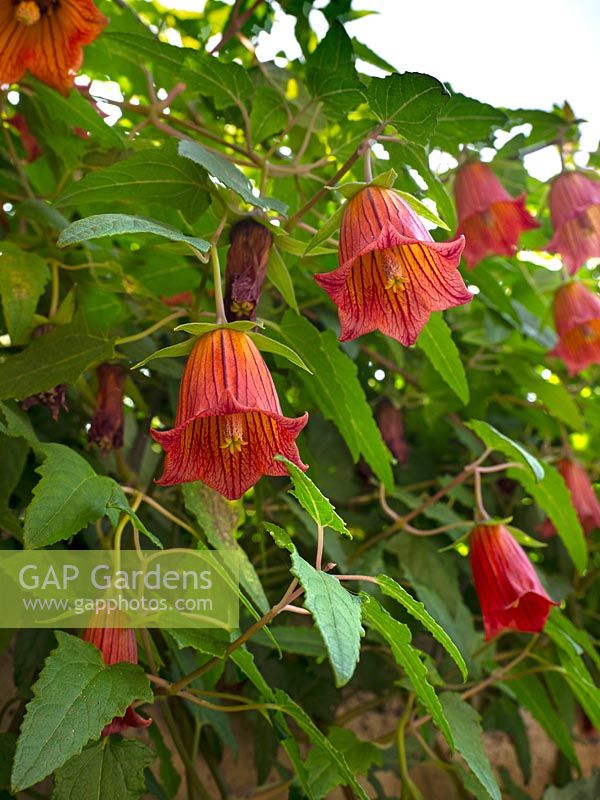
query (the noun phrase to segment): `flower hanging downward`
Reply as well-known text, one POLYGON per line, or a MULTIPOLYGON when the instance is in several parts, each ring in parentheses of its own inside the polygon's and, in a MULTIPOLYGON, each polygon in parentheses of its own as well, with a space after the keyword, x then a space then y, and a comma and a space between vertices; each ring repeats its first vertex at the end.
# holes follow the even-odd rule
POLYGON ((98 368, 98 389, 95 408, 88 434, 88 440, 97 444, 103 453, 123 447, 124 421, 124 415, 123 392, 126 375, 125 369, 119 364, 102 363, 98 368))
POLYGON ((512 198, 489 167, 479 162, 467 162, 457 171, 454 188, 459 224, 457 234, 464 234, 466 241, 464 256, 469 268, 474 268, 487 254, 493 254, 510 256, 514 255, 521 232, 539 227, 538 223, 525 208, 525 194, 512 198))
POLYGON ((180 388, 175 428, 168 431, 151 431, 153 438, 161 444, 167 453, 162 477, 157 482, 162 485, 201 480, 229 499, 237 499, 264 475, 279 476, 288 474, 284 464, 273 458, 279 453, 302 469, 307 469, 300 459, 295 440, 307 421, 308 414, 292 420, 283 416, 273 381, 265 363, 251 339, 245 333, 225 328, 207 333, 197 341, 188 360, 180 388))
POLYGON ((600 364, 600 297, 590 291, 581 283, 571 282, 560 287, 554 297, 554 315, 556 330, 559 337, 558 344, 549 354, 561 358, 564 362, 570 375, 574 376, 591 364, 600 364))
POLYGON ((458 271, 458 265, 464 245, 464 236, 447 243, 435 243, 418 217, 396 192, 371 185, 357 193, 346 205, 341 223, 338 270, 314 276, 337 306, 341 326, 340 341, 347 341, 377 329, 407 345, 414 344, 431 313, 467 303, 472 299, 458 271))
POLYGON ((470 558, 473 577, 483 616, 486 639, 490 639, 503 630, 507 629, 533 633, 542 631, 552 605, 558 605, 546 594, 532 565, 524 551, 504 526, 480 524, 474 528, 470 536, 470 558))
MULTIPOLYGON (((597 497, 589 477, 581 464, 568 458, 563 458, 557 463, 557 467, 562 476, 571 495, 572 501, 583 530, 588 534, 600 527, 600 502, 597 497)), ((548 519, 544 523, 540 531, 542 535, 548 538, 556 535, 556 531, 552 522, 548 519)))
MULTIPOLYGON (((138 655, 137 644, 134 631, 126 628, 106 628, 92 627, 85 630, 82 638, 96 647, 101 651, 104 661, 108 666, 121 662, 138 663, 138 655)), ((153 720, 143 718, 130 706, 126 711, 123 717, 116 717, 102 730, 102 735, 106 735, 123 732, 129 728, 144 728, 149 726, 153 720)))
POLYGON ((580 172, 564 172, 553 181, 549 195, 549 205, 554 234, 546 249, 551 253, 557 253, 561 255, 571 276, 591 257, 600 257, 600 182, 588 177, 580 172))
POLYGON ((108 21, 99 11, 91 0, 7 0, 0 1, 0 83, 9 84, 20 80, 27 70, 33 75, 62 93, 67 93, 82 62, 82 47, 92 42, 100 33, 108 21))

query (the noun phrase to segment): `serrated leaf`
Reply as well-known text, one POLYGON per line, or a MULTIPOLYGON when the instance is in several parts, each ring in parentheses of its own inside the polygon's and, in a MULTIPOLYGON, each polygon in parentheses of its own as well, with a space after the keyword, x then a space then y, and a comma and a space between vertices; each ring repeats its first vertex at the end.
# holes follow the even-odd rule
POLYGON ((146 791, 144 771, 156 757, 155 753, 140 742, 110 736, 104 737, 98 742, 88 747, 81 753, 73 757, 56 772, 52 800, 71 800, 75 797, 79 800, 98 800, 102 798, 113 800, 139 800, 146 791))
POLYGON ((310 373, 311 371, 304 362, 293 349, 288 347, 280 342, 257 332, 252 331, 247 334, 259 350, 281 356, 300 368, 310 373))
POLYGON ((57 241, 58 247, 64 247, 76 243, 109 236, 137 233, 153 234, 177 242, 181 242, 187 245, 193 250, 203 253, 210 250, 210 243, 204 239, 187 236, 174 228, 158 221, 149 218, 122 214, 99 214, 75 221, 62 231, 57 241))
POLYGON ((530 471, 532 476, 535 481, 541 481, 544 477, 545 471, 545 467, 521 445, 499 431, 487 422, 479 420, 472 420, 466 424, 484 443, 487 447, 500 452, 506 456, 524 465, 530 471))
POLYGON ((537 504, 549 517, 577 569, 580 573, 584 571, 588 562, 588 554, 585 536, 573 504, 572 496, 561 475, 555 467, 549 464, 544 463, 544 479, 536 483, 528 472, 518 469, 511 469, 507 471, 507 477, 520 482, 528 493, 533 497, 537 504))
POLYGON ((383 593, 399 602, 407 611, 425 627, 444 648, 454 661, 459 669, 464 680, 467 680, 468 672, 464 659, 455 644, 444 630, 433 618, 422 603, 410 595, 404 588, 391 578, 385 575, 379 575, 376 580, 383 593))
POLYGON ((2 297, 2 308, 5 322, 13 344, 19 343, 32 324, 32 318, 50 275, 44 260, 34 253, 24 251, 11 242, 0 242, 0 293, 2 297))
POLYGON ((324 572, 316 570, 294 550, 292 554, 292 566, 291 571, 298 579, 305 591, 304 606, 311 612, 313 619, 323 638, 334 673, 336 686, 341 687, 348 683, 354 672, 360 656, 360 642, 363 631, 361 624, 361 602, 358 597, 349 593, 336 578, 324 572))
MULTIPOLYGON (((299 313, 293 282, 286 264, 281 254, 277 245, 273 245, 270 252, 267 268, 267 276, 279 292, 290 307, 297 313, 299 313)), ((280 237, 280 241, 283 241, 292 237, 280 237)), ((303 243, 301 248, 304 249, 303 243)))
POLYGON ((380 480, 390 489, 394 484, 391 466, 391 454, 384 443, 359 379, 356 365, 339 347, 335 334, 330 329, 322 333, 303 317, 287 311, 281 326, 281 332, 291 346, 296 349, 313 374, 298 373, 312 395, 322 414, 336 425, 356 462, 362 454, 380 480))
POLYGON ((79 322, 59 327, 49 333, 35 339, 20 353, 14 355, 6 356, 0 366, 0 398, 22 400, 34 394, 48 390, 61 383, 74 384, 85 370, 104 361, 110 360, 113 355, 112 341, 87 333, 79 322))
MULTIPOLYGON (((349 767, 355 775, 366 775, 371 767, 375 764, 381 766, 382 752, 371 742, 359 739, 353 731, 346 728, 331 727, 327 737, 335 749, 343 755, 349 767)), ((310 783, 317 797, 326 798, 334 787, 343 782, 343 778, 329 758, 318 748, 313 748, 309 753, 306 760, 306 765, 310 783)))
POLYGON ((439 697, 449 724, 457 751, 462 755, 470 769, 492 800, 502 800, 500 791, 489 761, 483 747, 481 726, 479 714, 465 701, 457 693, 445 692, 439 697))
POLYGON ((152 702, 153 697, 149 682, 142 669, 136 665, 123 662, 110 666, 104 663, 101 652, 92 645, 76 637, 57 630, 58 647, 50 654, 40 675, 33 688, 33 698, 28 705, 18 740, 12 775, 12 791, 20 791, 40 781, 81 751, 88 741, 99 737, 104 727, 116 716, 123 716, 128 706, 135 700, 152 702))
POLYGON ((363 87, 354 68, 352 43, 341 22, 335 20, 324 38, 307 60, 306 75, 308 88, 312 95, 323 103, 325 112, 333 118, 344 117, 364 100, 363 87))
POLYGON ((193 221, 207 208, 210 202, 206 173, 201 167, 183 162, 169 145, 161 149, 149 148, 104 168, 90 173, 77 182, 70 185, 56 202, 57 206, 68 208, 84 206, 99 206, 103 209, 113 206, 115 202, 141 202, 159 204, 182 211, 188 220, 193 221))
POLYGON ((447 384, 465 405, 469 402, 469 388, 466 375, 458 349, 453 341, 451 329, 444 320, 442 312, 433 312, 418 338, 417 346, 423 350, 433 366, 447 384))
POLYGON ((213 177, 238 194, 248 204, 267 210, 274 210, 282 214, 286 213, 288 206, 275 198, 256 196, 253 192, 253 187, 246 175, 228 159, 218 153, 208 150, 195 141, 184 140, 179 142, 178 151, 179 155, 202 167, 213 177))
POLYGON ((396 620, 371 596, 361 592, 363 622, 378 633, 389 645, 395 660, 404 670, 412 685, 418 698, 431 715, 435 723, 446 739, 450 746, 454 747, 453 738, 439 699, 427 678, 427 669, 422 660, 419 651, 411 645, 412 635, 408 626, 396 620))
POLYGON ((426 74, 409 72, 401 74, 395 73, 382 79, 373 78, 367 91, 367 99, 372 110, 383 124, 392 124, 404 138, 412 142, 426 143, 436 128, 438 116, 450 97, 442 84, 436 79, 426 74))
POLYGON ((201 482, 182 484, 182 493, 187 511, 197 520, 205 534, 208 541, 214 549, 229 549, 237 551, 239 562, 239 575, 240 583, 262 613, 266 613, 270 607, 260 580, 253 565, 245 551, 236 541, 235 534, 240 523, 243 505, 240 501, 230 501, 201 482))
POLYGON ((263 86, 256 91, 252 101, 252 106, 250 114, 250 125, 253 142, 259 143, 284 129, 288 121, 288 116, 285 109, 283 97, 274 89, 269 86, 263 86))
POLYGON ((343 519, 337 513, 334 507, 307 475, 294 464, 282 455, 275 455, 276 460, 283 462, 288 470, 293 483, 294 488, 290 491, 315 522, 324 527, 328 527, 351 538, 350 534, 343 519))
POLYGON ((441 110, 438 116, 435 137, 436 145, 453 153, 459 144, 487 142, 495 129, 504 127, 508 122, 508 118, 504 112, 490 105, 465 96, 459 93, 455 93, 449 99, 441 110))
POLYGON ((224 658, 229 640, 229 635, 224 631, 217 629, 185 628, 181 629, 173 629, 169 628, 168 632, 172 637, 177 645, 181 649, 190 647, 200 652, 213 657, 224 658))
POLYGON ((24 543, 29 550, 46 547, 58 541, 70 538, 88 524, 96 521, 106 513, 107 505, 113 494, 115 483, 111 478, 97 475, 91 466, 77 453, 64 445, 52 443, 43 445, 39 448, 44 461, 35 470, 42 477, 33 490, 33 498, 25 513, 24 530, 24 543))

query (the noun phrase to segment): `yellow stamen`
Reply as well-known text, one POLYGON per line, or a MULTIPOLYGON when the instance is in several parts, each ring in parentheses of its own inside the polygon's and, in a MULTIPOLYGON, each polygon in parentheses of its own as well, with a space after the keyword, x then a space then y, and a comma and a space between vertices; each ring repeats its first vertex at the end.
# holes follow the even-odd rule
POLYGON ((41 15, 40 9, 37 3, 33 0, 22 0, 15 10, 15 17, 18 22, 26 26, 31 26, 39 22, 41 15))
POLYGON ((386 290, 390 290, 396 293, 399 291, 405 291, 405 287, 406 280, 402 275, 402 270, 399 258, 389 251, 385 250, 379 253, 383 273, 386 280, 384 285, 386 290))
POLYGON ((232 455, 240 452, 247 443, 243 438, 243 414, 234 414, 226 417, 224 421, 224 440, 220 447, 221 449, 226 450, 232 455))

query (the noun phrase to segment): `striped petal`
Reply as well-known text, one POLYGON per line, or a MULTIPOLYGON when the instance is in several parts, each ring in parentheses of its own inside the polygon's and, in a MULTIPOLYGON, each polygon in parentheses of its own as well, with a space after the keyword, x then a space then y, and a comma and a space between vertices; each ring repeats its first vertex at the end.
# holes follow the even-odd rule
POLYGON ((554 297, 554 316, 556 329, 560 340, 550 354, 563 360, 570 375, 575 375, 590 365, 600 363, 600 297, 590 291, 581 283, 571 282, 560 287, 554 297))
POLYGON ((575 274, 580 267, 590 258, 600 257, 600 205, 590 205, 558 227, 546 248, 548 252, 561 255, 570 275, 575 274))
POLYGON ((445 309, 466 303, 472 299, 458 271, 458 265, 464 244, 464 237, 448 243, 435 243, 418 218, 394 191, 369 186, 349 201, 342 221, 339 251, 340 268, 314 277, 338 307, 341 328, 340 341, 350 340, 377 329, 407 345, 414 343, 432 311, 445 309))
POLYGON ((30 0, 15 3, 6 0, 0 4, 0 83, 8 84, 20 80, 27 71, 65 95, 69 90, 82 61, 82 47, 95 39, 109 22, 99 11, 91 0, 52 0, 43 4, 30 0), (29 12, 30 7, 34 9, 38 5, 39 18, 29 12))
POLYGON ((189 358, 182 381, 175 427, 168 431, 151 431, 153 438, 161 444, 166 453, 163 476, 156 482, 163 485, 200 480, 230 499, 238 499, 264 475, 287 475, 285 466, 273 458, 278 454, 283 455, 302 469, 306 469, 300 458, 295 440, 307 422, 308 414, 292 420, 283 416, 272 379, 264 361, 248 336, 241 332, 222 329, 209 333, 198 340, 189 358))
POLYGON ((491 639, 500 632, 507 629, 533 633, 542 631, 552 605, 557 605, 545 592, 533 567, 526 554, 506 528, 498 525, 479 525, 472 532, 470 538, 470 558, 474 582, 482 610, 486 640, 491 639))
MULTIPOLYGON (((589 477, 581 464, 565 457, 558 462, 557 467, 562 476, 571 495, 573 504, 583 529, 587 535, 600 527, 600 503, 589 477)), ((550 520, 546 520, 542 526, 540 531, 544 537, 549 538, 556 535, 556 530, 550 520)))

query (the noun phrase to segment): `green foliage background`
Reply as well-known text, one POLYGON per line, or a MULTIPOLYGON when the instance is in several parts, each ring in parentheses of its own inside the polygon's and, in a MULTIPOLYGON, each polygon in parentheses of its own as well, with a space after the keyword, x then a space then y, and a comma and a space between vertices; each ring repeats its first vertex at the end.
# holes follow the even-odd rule
POLYGON ((345 32, 343 22, 361 15, 345 0, 324 7, 330 30, 319 44, 308 21, 311 2, 281 2, 294 18, 303 58, 281 65, 256 61, 251 42, 273 22, 269 3, 240 3, 242 36, 231 36, 232 7, 210 0, 202 14, 165 12, 158 2, 99 3, 111 25, 85 52, 83 73, 99 83, 65 98, 31 78, 4 96, 3 120, 18 110, 43 149, 42 157, 28 164, 19 135, 5 123, 0 147, 2 346, 0 361, 0 522, 3 548, 108 546, 121 513, 164 546, 241 548, 243 631, 279 601, 293 574, 301 583, 312 620, 285 613, 233 651, 227 647, 241 632, 163 631, 141 639, 140 668, 104 667, 92 647, 68 634, 26 630, 2 637, 2 647, 14 647, 15 694, 3 696, 4 733, 0 734, 0 797, 24 789, 54 772, 54 788, 41 787, 41 796, 91 798, 174 798, 183 780, 189 797, 231 797, 221 758, 254 742, 255 774, 244 776, 246 796, 267 797, 266 788, 280 783, 282 796, 322 798, 342 784, 348 797, 385 797, 376 773, 381 766, 396 773, 408 798, 421 796, 408 771, 419 762, 450 773, 458 796, 490 798, 530 796, 492 769, 480 742, 482 729, 508 732, 527 784, 536 743, 527 739, 520 711, 526 708, 555 742, 559 757, 545 798, 596 797, 594 783, 568 788, 580 775, 572 737, 582 734, 582 713, 600 730, 597 533, 585 540, 562 479, 552 465, 568 444, 590 473, 597 478, 600 432, 597 368, 570 379, 561 363, 547 355, 555 343, 550 304, 562 277, 540 252, 551 236, 546 187, 525 172, 522 156, 551 143, 564 142, 567 160, 578 150, 578 126, 568 106, 551 111, 500 108, 463 96, 430 75, 408 74, 371 78, 358 70, 357 58, 392 73, 383 60, 345 32), (299 443, 308 478, 293 472, 294 498, 288 480, 265 478, 239 502, 228 502, 198 483, 166 489, 154 485, 162 456, 147 431, 174 419, 183 358, 156 358, 127 376, 125 448, 104 458, 86 442, 94 402, 97 364, 114 358, 130 368, 159 350, 188 340, 174 325, 214 318, 214 288, 206 254, 217 230, 221 264, 226 258, 229 228, 252 210, 271 228, 275 242, 258 314, 266 323, 265 334, 292 349, 310 372, 277 353, 265 353, 287 416, 311 413, 299 443), (335 310, 311 276, 335 268, 339 211, 355 181, 362 181, 364 143, 381 136, 386 159, 373 158, 374 178, 395 170, 395 188, 436 204, 421 213, 444 222, 432 235, 444 241, 456 227, 451 170, 435 171, 431 154, 440 151, 455 158, 494 147, 493 168, 513 196, 524 191, 541 227, 523 234, 518 258, 488 258, 466 276, 476 292, 472 304, 434 315, 414 347, 405 348, 377 333, 340 346, 335 310), (483 476, 487 511, 533 537, 548 514, 560 536, 529 552, 551 596, 561 602, 541 636, 507 634, 484 647, 480 614, 462 538, 473 522, 472 464, 489 447, 491 463, 516 462, 519 467, 483 476), (103 726, 134 700, 149 703, 153 696, 145 672, 160 674, 155 703, 143 707, 156 720, 141 741, 99 738, 103 726), (402 411, 409 461, 396 464, 374 421, 383 397, 402 411), (68 383, 68 409, 55 423, 43 407, 21 412, 18 400, 68 383), (393 727, 369 742, 351 722, 376 704, 398 710, 393 727), (325 527, 324 563, 335 562, 335 572, 373 576, 375 583, 344 583, 312 566, 319 523, 325 527), (183 698, 165 699, 165 687, 198 669, 202 672, 183 698), (107 82, 120 118, 109 127, 93 105, 109 91, 107 82), (182 292, 193 292, 191 311, 162 302, 182 292), (207 40, 225 30, 227 40, 216 58, 207 53, 207 40), (99 685, 107 702, 87 713, 99 685), (513 132, 506 145, 494 148, 496 131, 513 132), (138 487, 145 493, 136 515, 129 506, 138 487), (31 331, 51 321, 53 332, 34 339, 31 331), (434 539, 417 534, 440 526, 451 526, 434 539), (184 765, 180 775, 172 763, 176 750, 184 765))

